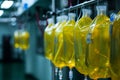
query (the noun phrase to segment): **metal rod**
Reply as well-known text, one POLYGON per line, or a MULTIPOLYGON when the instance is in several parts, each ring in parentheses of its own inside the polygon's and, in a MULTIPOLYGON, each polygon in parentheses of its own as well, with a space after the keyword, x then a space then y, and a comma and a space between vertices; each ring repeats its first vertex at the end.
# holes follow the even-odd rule
MULTIPOLYGON (((55 67, 51 62, 52 70, 52 79, 50 80, 56 80, 55 71, 55 67)), ((52 0, 52 12, 56 12, 56 0, 52 0)), ((54 23, 56 23, 56 15, 53 15, 52 18, 54 19, 54 23)))
MULTIPOLYGON (((66 12, 70 10, 71 11, 76 9, 79 8, 84 5, 85 6, 87 6, 93 4, 97 2, 97 0, 88 0, 90 1, 86 1, 77 5, 69 7, 70 8, 65 8, 62 10, 58 10, 57 13, 58 14, 62 12, 66 12)), ((99 0, 99 2, 101 1, 103 0, 99 0)))
MULTIPOLYGON (((52 0, 52 12, 56 12, 56 0, 52 0)), ((53 16, 54 22, 55 24, 56 22, 56 15, 53 16)))

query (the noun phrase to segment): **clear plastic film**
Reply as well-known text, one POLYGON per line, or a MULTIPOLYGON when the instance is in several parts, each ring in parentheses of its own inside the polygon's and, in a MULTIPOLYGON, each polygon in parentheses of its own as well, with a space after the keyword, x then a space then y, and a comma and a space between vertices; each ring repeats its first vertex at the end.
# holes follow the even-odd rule
POLYGON ((89 52, 87 56, 87 63, 89 67, 89 74, 90 78, 95 79, 102 78, 106 78, 110 77, 110 36, 109 31, 110 21, 108 17, 106 15, 106 7, 104 6, 99 6, 95 7, 97 8, 97 13, 98 13, 96 17, 92 22, 90 26, 90 28, 88 34, 86 38, 87 39, 86 41, 89 45, 89 49, 88 47, 89 51, 88 49, 89 52))
POLYGON ((55 46, 54 53, 54 58, 53 62, 56 67, 61 68, 65 66, 66 66, 64 61, 64 57, 62 56, 64 56, 63 51, 64 47, 63 49, 63 30, 65 23, 66 25, 66 20, 68 19, 66 15, 63 15, 61 16, 62 20, 61 24, 59 26, 55 31, 54 45, 55 46))
POLYGON ((103 5, 99 6, 96 6, 97 14, 97 15, 101 15, 106 14, 107 8, 107 6, 103 5))
POLYGON ((76 23, 74 30, 74 42, 75 56, 75 65, 76 63, 75 67, 78 71, 86 76, 87 74, 88 76, 88 67, 86 61, 87 56, 88 52, 88 46, 86 42, 86 38, 89 28, 90 24, 92 21, 91 17, 90 19, 91 10, 89 9, 83 9, 82 11, 83 15, 82 16, 76 23))
POLYGON ((75 20, 76 14, 74 13, 69 13, 68 16, 69 20, 75 20))
POLYGON ((82 9, 82 17, 86 17, 84 16, 89 17, 90 16, 92 12, 91 11, 90 9, 82 9))
POLYGON ((111 54, 110 58, 111 70, 111 76, 112 80, 119 80, 120 78, 120 68, 119 70, 120 66, 120 57, 119 59, 120 54, 120 50, 119 45, 120 47, 120 40, 119 42, 120 38, 120 11, 117 15, 117 16, 114 22, 113 23, 112 33, 111 38, 111 54))

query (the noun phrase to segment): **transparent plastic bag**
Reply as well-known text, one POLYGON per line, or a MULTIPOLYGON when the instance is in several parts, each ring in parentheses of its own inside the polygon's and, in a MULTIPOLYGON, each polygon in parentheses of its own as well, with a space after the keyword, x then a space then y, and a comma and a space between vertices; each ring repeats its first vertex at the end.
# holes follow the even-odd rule
POLYGON ((97 11, 98 15, 96 17, 92 22, 90 26, 89 32, 87 36, 87 42, 89 45, 89 50, 88 50, 89 52, 87 58, 87 63, 89 67, 89 74, 90 78, 94 79, 103 78, 109 78, 110 76, 110 36, 109 31, 110 21, 108 17, 106 15, 106 6, 97 6, 97 11))
POLYGON ((30 36, 28 31, 24 30, 21 31, 20 40, 20 48, 23 50, 27 50, 28 49, 30 45, 29 40, 30 36))
POLYGON ((112 80, 119 80, 120 78, 120 68, 119 70, 120 66, 120 57, 119 59, 120 53, 120 47, 119 49, 120 45, 120 40, 119 42, 120 38, 120 11, 117 15, 117 16, 114 22, 113 23, 112 33, 111 38, 111 54, 110 58, 111 68, 111 74, 112 72, 111 76, 112 80))
POLYGON ((73 32, 75 24, 75 14, 73 13, 69 13, 69 21, 66 21, 68 22, 64 25, 63 32, 63 43, 64 47, 63 45, 64 49, 64 59, 67 66, 71 69, 74 67, 75 67, 74 53, 74 43, 73 32))
POLYGON ((75 65, 76 63, 75 67, 78 71, 86 76, 88 75, 88 65, 86 64, 86 60, 88 52, 88 46, 86 42, 86 38, 89 28, 90 24, 92 21, 91 17, 90 19, 91 10, 87 9, 82 9, 83 15, 82 16, 76 23, 74 31, 74 43, 75 47, 74 45, 75 51, 75 65))
POLYGON ((20 44, 21 34, 21 30, 16 30, 14 33, 14 47, 16 48, 20 48, 20 44))
POLYGON ((63 30, 65 23, 66 25, 67 16, 63 15, 61 16, 62 20, 62 21, 59 27, 55 30, 55 34, 54 43, 55 48, 54 51, 55 49, 54 56, 54 61, 53 62, 55 66, 59 68, 64 68, 62 67, 66 66, 64 61, 64 57, 63 48, 64 50, 63 45, 63 30))
POLYGON ((45 29, 44 34, 44 45, 45 57, 50 60, 52 60, 52 58, 53 56, 52 57, 54 50, 54 36, 53 38, 54 34, 52 30, 53 25, 54 27, 53 20, 51 17, 49 20, 48 18, 48 25, 45 29))
POLYGON ((24 30, 16 30, 14 33, 14 46, 15 48, 19 48, 23 50, 27 50, 28 49, 30 44, 29 43, 29 38, 30 36, 28 32, 24 30))
POLYGON ((69 73, 69 79, 72 80, 73 78, 73 73, 72 68, 75 67, 75 59, 74 55, 75 57, 74 48, 74 41, 73 34, 75 23, 75 15, 76 17, 75 13, 69 13, 68 15, 69 19, 65 25, 64 24, 63 33, 63 42, 64 52, 63 50, 64 55, 64 59, 66 66, 68 66, 70 68, 69 73))

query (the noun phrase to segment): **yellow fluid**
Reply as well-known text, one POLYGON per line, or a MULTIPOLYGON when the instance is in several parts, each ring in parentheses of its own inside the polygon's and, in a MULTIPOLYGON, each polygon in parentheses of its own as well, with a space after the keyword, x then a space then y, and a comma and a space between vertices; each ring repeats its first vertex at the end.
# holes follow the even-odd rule
POLYGON ((112 80, 119 80, 120 78, 120 56, 119 58, 120 54, 120 12, 119 12, 116 19, 115 20, 113 24, 113 27, 111 39, 111 54, 110 58, 111 56, 110 60, 112 72, 112 80))
POLYGON ((61 68, 65 66, 66 66, 64 61, 64 57, 63 48, 64 50, 63 45, 64 47, 63 42, 63 30, 64 26, 66 23, 67 22, 62 22, 58 28, 56 29, 55 34, 54 43, 55 45, 53 46, 55 46, 54 59, 52 62, 53 62, 55 66, 61 68))
POLYGON ((46 28, 44 34, 44 45, 45 57, 50 60, 52 60, 53 55, 52 57, 53 54, 54 48, 54 35, 53 37, 54 33, 52 30, 53 25, 54 26, 53 24, 49 24, 46 28))
POLYGON ((24 50, 27 50, 29 47, 29 38, 30 36, 28 32, 26 31, 22 31, 22 32, 20 36, 20 48, 24 50))
POLYGON ((110 58, 110 38, 109 29, 110 23, 109 19, 106 15, 102 14, 100 15, 98 15, 93 21, 90 27, 90 32, 88 33, 91 33, 91 41, 92 41, 89 45, 89 51, 88 55, 87 62, 89 69, 89 74, 90 78, 95 79, 102 78, 106 78, 110 77, 110 69, 109 71, 110 62, 109 64, 110 58))
POLYGON ((22 31, 18 30, 14 32, 14 46, 15 48, 19 48, 20 46, 20 38, 21 32, 22 31))
POLYGON ((113 76, 112 74, 111 79, 112 80, 119 80, 120 78, 119 76, 113 76))
POLYGON ((74 43, 75 47, 74 45, 75 49, 75 65, 76 63, 75 67, 79 72, 85 75, 88 75, 88 67, 86 63, 86 59, 87 55, 86 55, 88 52, 87 53, 88 49, 87 51, 88 46, 86 42, 86 36, 88 32, 89 26, 92 21, 92 19, 90 17, 86 16, 82 17, 78 22, 77 20, 74 31, 74 43))
POLYGON ((63 37, 64 51, 64 60, 66 64, 66 67, 67 65, 70 69, 71 68, 75 67, 75 63, 74 56, 75 52, 74 54, 74 43, 73 32, 75 24, 75 21, 73 20, 69 20, 71 21, 68 21, 65 25, 63 29, 63 37))

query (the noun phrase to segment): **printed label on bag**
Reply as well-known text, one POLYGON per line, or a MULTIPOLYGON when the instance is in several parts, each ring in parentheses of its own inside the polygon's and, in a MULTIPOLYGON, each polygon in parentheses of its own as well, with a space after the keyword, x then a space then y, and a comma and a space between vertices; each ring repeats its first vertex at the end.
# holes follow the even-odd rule
POLYGON ((89 44, 92 42, 91 39, 91 33, 88 33, 86 40, 86 43, 89 44))
POLYGON ((58 41, 57 37, 54 38, 54 43, 56 44, 58 41))
POLYGON ((110 28, 109 33, 110 31, 110 37, 112 35, 113 27, 112 23, 110 26, 110 28))

